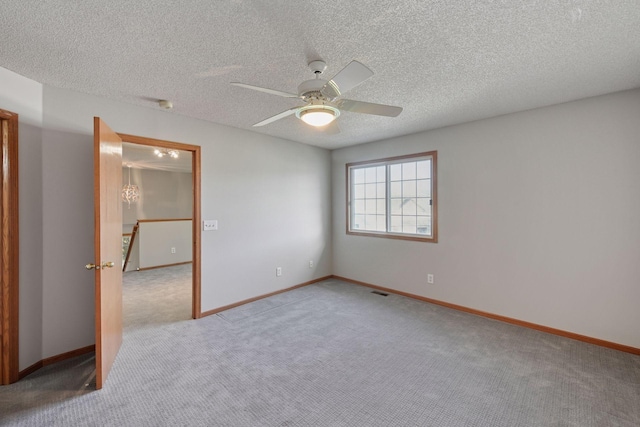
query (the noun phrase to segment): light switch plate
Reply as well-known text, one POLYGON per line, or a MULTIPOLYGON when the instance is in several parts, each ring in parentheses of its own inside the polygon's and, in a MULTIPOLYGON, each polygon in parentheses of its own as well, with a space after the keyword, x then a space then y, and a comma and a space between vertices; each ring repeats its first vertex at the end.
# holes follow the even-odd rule
POLYGON ((203 231, 209 231, 218 230, 218 221, 216 220, 204 220, 203 223, 203 231))

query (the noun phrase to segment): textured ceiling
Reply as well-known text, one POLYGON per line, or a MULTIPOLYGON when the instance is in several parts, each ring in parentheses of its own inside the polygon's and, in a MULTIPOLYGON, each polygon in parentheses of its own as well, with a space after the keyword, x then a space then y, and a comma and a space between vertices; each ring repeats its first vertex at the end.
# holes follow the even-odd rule
POLYGON ((414 0, 392 1, 370 0, 279 1, 111 0, 106 2, 59 0, 4 0, 0 9, 0 66, 45 84, 98 95, 157 109, 156 99, 170 99, 175 105, 169 114, 179 114, 332 149, 606 93, 640 87, 640 5, 637 0, 479 0, 457 1, 414 0), (301 81, 314 78, 306 63, 321 58, 329 65, 324 77, 331 77, 354 58, 370 67, 376 74, 346 95, 351 99, 401 106, 405 109, 396 119, 346 112, 337 119, 341 132, 332 135, 309 127, 293 116, 256 129, 251 125, 296 105, 300 102, 229 85, 232 80, 294 93, 301 81))

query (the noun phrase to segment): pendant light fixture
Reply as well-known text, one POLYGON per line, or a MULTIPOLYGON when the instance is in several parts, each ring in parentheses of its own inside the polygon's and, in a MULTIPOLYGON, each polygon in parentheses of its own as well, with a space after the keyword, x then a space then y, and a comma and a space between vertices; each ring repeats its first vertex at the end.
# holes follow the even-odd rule
POLYGON ((128 184, 124 185, 122 189, 122 201, 128 203, 129 210, 132 202, 137 202, 140 198, 140 191, 138 185, 131 185, 131 168, 132 164, 128 163, 127 165, 129 169, 129 180, 128 184))

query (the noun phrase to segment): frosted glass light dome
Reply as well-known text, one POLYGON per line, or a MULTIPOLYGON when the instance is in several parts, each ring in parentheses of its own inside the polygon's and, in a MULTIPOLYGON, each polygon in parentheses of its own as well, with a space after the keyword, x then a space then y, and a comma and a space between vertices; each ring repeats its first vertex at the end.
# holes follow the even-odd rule
POLYGON ((325 105, 312 105, 310 106, 301 108, 296 114, 296 116, 309 125, 316 127, 321 127, 327 125, 336 119, 340 115, 340 111, 333 107, 325 105))

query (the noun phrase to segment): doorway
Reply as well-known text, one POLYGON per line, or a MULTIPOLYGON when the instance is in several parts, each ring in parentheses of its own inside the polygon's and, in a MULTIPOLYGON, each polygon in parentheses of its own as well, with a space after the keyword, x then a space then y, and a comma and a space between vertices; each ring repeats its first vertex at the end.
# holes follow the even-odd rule
POLYGON ((131 189, 123 189, 122 180, 122 145, 125 141, 145 146, 154 146, 164 149, 191 151, 192 173, 192 216, 191 223, 192 287, 191 318, 201 318, 200 295, 200 253, 201 247, 200 226, 200 147, 186 144, 116 133, 100 117, 94 117, 94 247, 95 261, 84 266, 90 270, 95 270, 96 384, 96 389, 102 388, 113 365, 122 343, 123 334, 122 299, 122 266, 120 260, 122 256, 122 194, 126 195, 131 189))
POLYGON ((19 214, 18 205, 18 115, 9 111, 0 109, 0 134, 2 174, 2 181, 0 189, 0 269, 1 273, 0 290, 0 384, 4 385, 12 383, 18 380, 19 373, 18 358, 18 302, 19 286, 18 275, 19 269, 18 256, 19 252, 18 239, 18 218, 19 214))
MULTIPOLYGON (((201 294, 200 271, 201 266, 200 253, 200 174, 200 147, 192 145, 169 141, 124 134, 118 134, 122 140, 126 143, 157 149, 168 151, 174 150, 191 153, 191 178, 192 182, 191 219, 191 250, 192 256, 191 269, 190 273, 191 277, 191 319, 197 319, 201 317, 201 294)), ((175 270, 184 270, 185 266, 172 266, 171 268, 175 270)), ((149 152, 153 153, 153 149, 149 152)))
POLYGON ((123 200, 122 219, 123 227, 123 329, 130 332, 139 328, 191 319, 192 278, 192 207, 193 203, 192 154, 188 151, 147 146, 122 141, 123 200))

